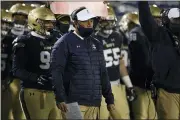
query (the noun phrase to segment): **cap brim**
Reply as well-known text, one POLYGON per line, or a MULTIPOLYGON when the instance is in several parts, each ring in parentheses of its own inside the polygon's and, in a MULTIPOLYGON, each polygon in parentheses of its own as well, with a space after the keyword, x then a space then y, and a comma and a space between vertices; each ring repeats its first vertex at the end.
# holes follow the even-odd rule
POLYGON ((83 10, 78 13, 77 14, 77 20, 82 21, 86 21, 90 19, 97 17, 95 16, 86 9, 83 10))
POLYGON ((174 8, 170 9, 168 13, 168 17, 169 19, 174 18, 179 18, 180 16, 180 12, 179 8, 174 8))

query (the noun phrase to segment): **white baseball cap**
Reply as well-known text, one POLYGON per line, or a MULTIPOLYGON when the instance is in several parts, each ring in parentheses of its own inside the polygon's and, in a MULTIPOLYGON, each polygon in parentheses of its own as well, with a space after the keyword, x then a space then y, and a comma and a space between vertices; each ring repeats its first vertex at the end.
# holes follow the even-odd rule
POLYGON ((82 21, 84 21, 97 17, 91 13, 90 13, 88 9, 84 9, 82 10, 79 12, 78 12, 76 16, 77 16, 77 20, 82 21))
POLYGON ((177 18, 180 17, 180 9, 178 8, 171 8, 168 13, 168 17, 169 19, 173 18, 177 18))

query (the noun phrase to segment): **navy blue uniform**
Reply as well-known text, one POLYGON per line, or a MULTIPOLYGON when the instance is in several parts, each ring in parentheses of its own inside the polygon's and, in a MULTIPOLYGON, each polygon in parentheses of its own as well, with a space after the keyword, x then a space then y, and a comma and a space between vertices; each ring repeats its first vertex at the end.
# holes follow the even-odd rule
POLYGON ((52 41, 48 41, 48 40, 33 36, 30 34, 27 35, 18 37, 13 43, 14 43, 14 52, 13 63, 13 67, 12 72, 13 70, 13 75, 19 78, 22 82, 22 84, 21 84, 23 88, 31 88, 47 90, 52 90, 52 86, 51 81, 48 82, 44 85, 39 85, 37 82, 37 78, 41 75, 51 76, 50 75, 50 70, 49 72, 50 64, 50 60, 51 50, 53 43, 52 41))
POLYGON ((129 36, 130 44, 129 42, 130 60, 131 65, 130 70, 130 77, 133 84, 134 85, 139 87, 144 88, 148 87, 149 85, 145 86, 147 85, 145 83, 149 84, 152 80, 153 73, 151 63, 151 47, 149 42, 139 26, 138 26, 134 28, 129 32, 129 36))
POLYGON ((57 102, 68 102, 66 103, 75 102, 79 102, 77 103, 81 105, 94 106, 100 106, 102 94, 106 99, 107 104, 113 104, 114 100, 107 72, 103 55, 103 47, 100 43, 100 42, 91 37, 87 38, 83 40, 78 37, 78 36, 71 32, 70 32, 61 37, 55 44, 52 51, 52 61, 51 65, 52 69, 53 84, 55 88, 55 90, 56 98, 57 102))
POLYGON ((122 37, 123 36, 120 36, 117 32, 113 32, 108 38, 103 37, 99 35, 94 36, 101 42, 102 42, 103 46, 103 51, 106 62, 106 66, 108 71, 108 76, 109 74, 110 81, 115 81, 119 79, 120 79, 119 65, 119 61, 121 53, 122 37))
POLYGON ((157 86, 166 90, 169 92, 178 93, 180 93, 180 56, 175 48, 174 44, 174 40, 173 36, 166 28, 158 26, 152 16, 150 12, 148 2, 139 2, 139 18, 142 28, 144 32, 151 44, 153 49, 152 54, 153 54, 152 59, 152 66, 155 73, 154 77, 155 81, 155 83, 157 86))

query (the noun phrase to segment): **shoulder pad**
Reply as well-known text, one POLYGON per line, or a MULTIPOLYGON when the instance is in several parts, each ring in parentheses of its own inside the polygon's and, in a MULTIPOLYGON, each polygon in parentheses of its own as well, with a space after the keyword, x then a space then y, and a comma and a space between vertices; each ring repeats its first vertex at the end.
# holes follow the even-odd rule
POLYGON ((143 32, 141 27, 137 27, 133 28, 130 32, 131 33, 136 33, 142 36, 145 36, 143 32))
POLYGON ((25 47, 25 43, 26 37, 24 36, 19 36, 13 41, 12 45, 13 43, 13 49, 12 47, 13 51, 17 49, 17 48, 21 48, 25 47))
POLYGON ((16 43, 23 43, 27 40, 27 36, 23 35, 16 37, 12 43, 14 45, 16 43))
POLYGON ((134 28, 129 31, 131 32, 140 32, 141 31, 140 27, 134 27, 134 28))

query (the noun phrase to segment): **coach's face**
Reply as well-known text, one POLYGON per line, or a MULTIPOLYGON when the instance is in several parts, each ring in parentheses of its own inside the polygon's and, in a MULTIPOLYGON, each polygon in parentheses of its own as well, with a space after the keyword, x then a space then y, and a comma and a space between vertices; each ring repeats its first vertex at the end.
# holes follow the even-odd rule
POLYGON ((84 21, 79 21, 79 19, 76 23, 75 27, 79 34, 83 37, 88 37, 92 34, 93 30, 93 19, 91 19, 84 21))
POLYGON ((82 26, 84 28, 93 28, 93 19, 90 19, 86 21, 78 21, 80 26, 82 26))

